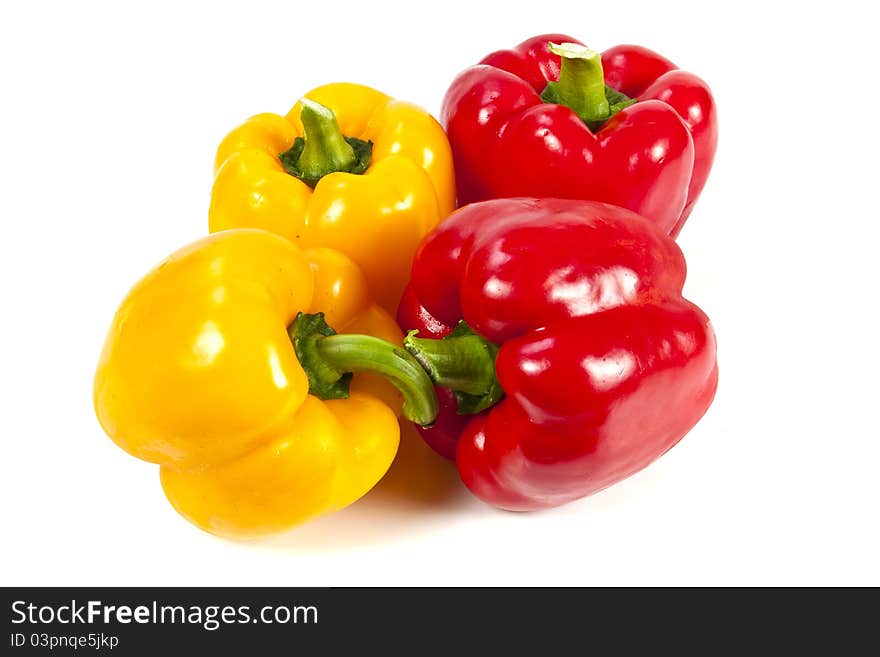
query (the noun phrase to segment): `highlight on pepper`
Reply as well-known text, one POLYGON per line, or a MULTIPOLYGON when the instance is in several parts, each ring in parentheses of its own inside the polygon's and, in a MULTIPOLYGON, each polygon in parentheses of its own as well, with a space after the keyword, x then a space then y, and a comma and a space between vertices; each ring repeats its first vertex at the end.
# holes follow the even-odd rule
POLYGON ((243 227, 263 228, 285 237, 302 248, 329 247, 344 253, 362 269, 374 297, 387 311, 394 313, 407 280, 415 249, 423 237, 454 209, 456 199, 451 150, 444 130, 431 115, 412 104, 394 99, 367 86, 336 82, 309 91, 284 117, 268 113, 254 116, 228 134, 218 147, 208 220, 210 232, 243 227))
POLYGON ((177 511, 196 526, 223 537, 251 538, 284 531, 316 516, 345 507, 369 491, 385 473, 396 454, 399 438, 398 412, 420 424, 430 425, 438 410, 431 380, 402 345, 402 335, 393 318, 370 298, 367 282, 357 265, 340 252, 322 247, 305 252, 281 237, 260 229, 237 229, 214 234, 177 251, 139 281, 118 308, 103 348, 94 381, 94 404, 99 421, 109 437, 133 456, 158 465, 165 495, 177 511))

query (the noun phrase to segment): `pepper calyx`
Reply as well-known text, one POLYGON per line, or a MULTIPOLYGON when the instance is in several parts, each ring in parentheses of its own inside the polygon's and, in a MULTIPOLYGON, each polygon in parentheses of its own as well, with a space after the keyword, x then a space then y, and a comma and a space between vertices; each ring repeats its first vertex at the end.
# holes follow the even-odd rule
POLYGON ((410 331, 404 340, 404 346, 422 366, 436 385, 450 389, 456 398, 458 415, 476 414, 491 407, 503 398, 504 392, 496 376, 495 363, 499 347, 473 331, 462 319, 449 334, 440 339, 416 338, 418 331, 410 331))

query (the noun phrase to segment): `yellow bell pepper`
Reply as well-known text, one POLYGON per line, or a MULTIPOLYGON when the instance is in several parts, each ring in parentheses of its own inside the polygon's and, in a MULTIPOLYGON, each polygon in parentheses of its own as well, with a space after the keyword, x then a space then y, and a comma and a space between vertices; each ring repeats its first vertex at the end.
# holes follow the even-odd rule
POLYGON ((280 234, 304 248, 329 247, 345 253, 363 269, 374 297, 387 310, 394 313, 410 273, 413 255, 422 238, 455 208, 455 190, 451 151, 444 131, 434 118, 414 105, 393 99, 369 87, 341 82, 316 88, 298 102, 285 117, 273 114, 256 115, 232 131, 220 144, 215 161, 215 176, 209 212, 210 232, 240 227, 258 227, 280 234))
POLYGON ((160 479, 168 500, 183 516, 202 529, 222 536, 248 538, 282 531, 319 514, 341 508, 362 496, 381 479, 395 456, 399 439, 397 416, 403 395, 403 414, 425 425, 436 415, 436 399, 430 379, 400 345, 403 338, 393 318, 370 299, 363 274, 351 260, 337 251, 321 248, 305 252, 279 236, 259 229, 237 229, 210 235, 173 254, 143 278, 128 294, 115 316, 101 354, 94 383, 94 402, 97 416, 106 433, 129 454, 161 466, 160 479), (346 332, 335 335, 324 320, 346 332))

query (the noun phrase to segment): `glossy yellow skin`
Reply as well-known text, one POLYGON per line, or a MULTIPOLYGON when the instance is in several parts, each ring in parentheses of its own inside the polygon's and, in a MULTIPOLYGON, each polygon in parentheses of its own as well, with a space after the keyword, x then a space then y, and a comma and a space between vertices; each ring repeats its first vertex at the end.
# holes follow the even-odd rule
POLYGON ((366 493, 386 472, 396 453, 399 439, 398 414, 402 403, 396 390, 382 378, 356 373, 348 400, 322 401, 308 394, 308 383, 285 329, 298 312, 324 312, 328 323, 340 332, 366 333, 400 344, 403 337, 391 316, 370 300, 364 275, 349 258, 331 249, 302 250, 281 237, 259 229, 237 229, 210 235, 173 254, 135 285, 121 305, 113 321, 100 358, 94 384, 94 406, 103 429, 120 447, 138 458, 161 465, 161 483, 170 502, 186 518, 204 530, 226 537, 251 538, 283 531, 317 515, 346 506, 366 493))
POLYGON ((328 247, 342 251, 363 269, 375 299, 393 314, 410 274, 413 255, 422 238, 455 208, 454 176, 451 151, 443 129, 432 116, 412 104, 393 99, 369 87, 347 83, 324 85, 305 95, 334 111, 343 135, 373 141, 372 161, 365 174, 331 173, 320 180, 314 190, 283 170, 278 155, 291 147, 295 138, 303 134, 298 102, 285 117, 273 114, 256 115, 232 131, 220 144, 215 161, 215 176, 209 212, 210 232, 239 227, 258 227, 280 234, 303 248, 328 247))

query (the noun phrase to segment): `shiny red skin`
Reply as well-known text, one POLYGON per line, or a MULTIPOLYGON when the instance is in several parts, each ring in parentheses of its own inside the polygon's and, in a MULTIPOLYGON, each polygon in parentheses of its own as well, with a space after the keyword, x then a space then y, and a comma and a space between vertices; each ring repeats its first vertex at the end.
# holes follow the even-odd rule
POLYGON ((546 48, 549 42, 579 42, 568 35, 552 34, 534 37, 509 50, 496 51, 460 74, 453 82, 445 96, 440 114, 452 147, 460 205, 493 198, 524 196, 594 199, 626 207, 653 221, 671 236, 676 238, 706 183, 716 151, 718 127, 714 101, 707 85, 693 74, 678 69, 668 60, 642 46, 619 45, 602 53, 606 84, 639 101, 610 119, 594 135, 568 106, 541 103, 540 95, 549 80, 558 80, 560 59, 546 48))
POLYGON ((500 346, 495 370, 506 395, 497 405, 476 416, 457 416, 452 395, 444 393, 438 423, 420 433, 439 452, 451 457, 454 445, 457 466, 464 483, 484 501, 507 510, 527 510, 550 507, 592 494, 644 468, 678 442, 705 413, 718 386, 715 337, 705 313, 681 296, 687 268, 677 244, 649 221, 625 209, 592 201, 514 198, 475 203, 458 210, 421 244, 415 260, 412 278, 397 315, 404 330, 419 329, 421 336, 443 336, 462 317, 473 330, 500 346))

